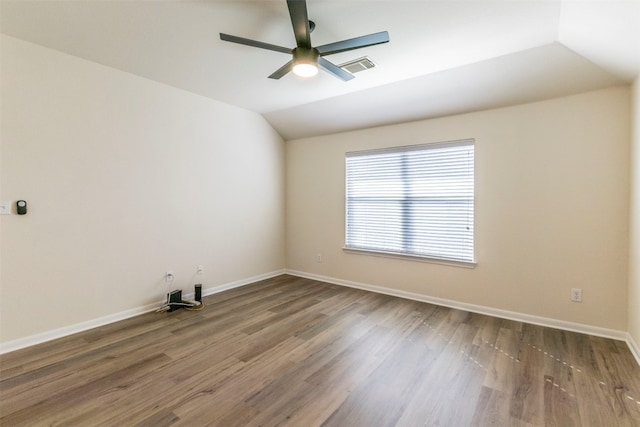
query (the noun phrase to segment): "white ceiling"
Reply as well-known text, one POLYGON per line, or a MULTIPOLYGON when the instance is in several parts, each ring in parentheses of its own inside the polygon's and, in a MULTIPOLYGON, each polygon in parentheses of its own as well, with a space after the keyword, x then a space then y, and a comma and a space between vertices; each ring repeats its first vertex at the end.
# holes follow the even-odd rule
POLYGON ((277 81, 266 77, 290 59, 288 55, 221 41, 218 34, 222 32, 288 47, 295 44, 285 0, 240 1, 82 0, 0 0, 0 30, 6 34, 237 106, 261 113, 286 140, 533 101, 631 82, 640 72, 640 0, 535 0, 463 0, 308 0, 308 14, 317 26, 312 35, 312 44, 319 45, 385 30, 390 31, 389 43, 326 57, 337 64, 368 55, 379 66, 357 74, 355 79, 345 83, 325 73, 307 81, 288 75, 277 81))

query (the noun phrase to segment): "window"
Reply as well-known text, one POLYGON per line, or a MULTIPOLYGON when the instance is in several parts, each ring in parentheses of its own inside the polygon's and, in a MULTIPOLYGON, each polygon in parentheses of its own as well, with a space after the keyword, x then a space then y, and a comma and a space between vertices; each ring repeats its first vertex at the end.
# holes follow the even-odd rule
POLYGON ((474 263, 474 140, 459 141, 346 153, 346 249, 396 255, 414 256, 446 261, 474 263))

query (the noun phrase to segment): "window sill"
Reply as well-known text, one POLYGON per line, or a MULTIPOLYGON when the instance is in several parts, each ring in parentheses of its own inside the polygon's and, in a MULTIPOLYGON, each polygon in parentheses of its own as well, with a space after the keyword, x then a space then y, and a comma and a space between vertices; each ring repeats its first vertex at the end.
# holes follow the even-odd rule
POLYGON ((380 251, 343 247, 343 252, 349 253, 374 256, 422 262, 445 265, 449 266, 473 269, 477 266, 477 262, 460 261, 441 259, 429 257, 414 255, 380 251))

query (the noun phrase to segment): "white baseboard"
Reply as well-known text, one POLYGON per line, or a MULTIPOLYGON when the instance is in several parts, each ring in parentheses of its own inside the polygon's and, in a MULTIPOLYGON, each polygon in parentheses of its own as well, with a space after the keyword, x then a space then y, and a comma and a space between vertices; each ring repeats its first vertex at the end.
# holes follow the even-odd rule
MULTIPOLYGON (((239 280, 208 288, 203 289, 202 296, 207 296, 222 292, 228 290, 240 287, 257 282, 275 277, 286 273, 285 269, 283 269, 270 272, 265 274, 259 275, 244 279, 239 280)), ((189 299, 194 298, 194 293, 184 294, 184 298, 189 299)))
POLYGON ((631 352, 635 358, 638 364, 640 365, 640 347, 630 334, 627 334, 628 337, 627 337, 626 341, 628 345, 631 352))
MULTIPOLYGON (((602 337, 629 342, 630 336, 627 332, 570 322, 549 318, 520 313, 440 298, 382 287, 355 282, 324 276, 293 270, 286 270, 286 274, 325 282, 374 292, 428 303, 476 313, 532 324, 602 337)), ((636 346, 635 358, 640 362, 636 346)))
POLYGON ((6 353, 34 345, 60 338, 79 332, 122 320, 132 317, 157 309, 160 304, 154 303, 101 317, 40 333, 11 341, 0 343, 0 354, 6 353))
MULTIPOLYGON (((2 343, 0 343, 0 354, 3 354, 38 344, 67 336, 101 326, 119 321, 152 311, 158 309, 164 301, 158 301, 158 302, 82 322, 22 338, 2 343)), ((250 284, 259 281, 271 278, 285 273, 284 269, 268 273, 208 288, 203 289, 203 296, 210 295, 250 284)), ((193 299, 193 292, 189 295, 193 299)), ((185 298, 190 297, 187 294, 185 298)))

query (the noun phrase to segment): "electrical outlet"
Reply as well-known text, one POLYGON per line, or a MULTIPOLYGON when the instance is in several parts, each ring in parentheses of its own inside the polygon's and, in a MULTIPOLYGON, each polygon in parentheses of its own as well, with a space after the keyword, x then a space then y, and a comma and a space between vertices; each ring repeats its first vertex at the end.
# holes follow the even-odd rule
POLYGON ((174 276, 172 271, 167 271, 165 274, 165 282, 170 283, 174 280, 174 276))
POLYGON ((197 273, 198 275, 202 275, 203 274, 204 266, 202 265, 198 265, 197 268, 197 273))
POLYGON ((571 301, 576 302, 582 302, 583 293, 582 289, 576 288, 572 288, 571 291, 571 301))
POLYGON ((0 215, 10 215, 11 213, 11 201, 0 201, 0 215))
POLYGON ((317 253, 316 256, 316 262, 321 263, 322 263, 322 255, 321 253, 317 253))

